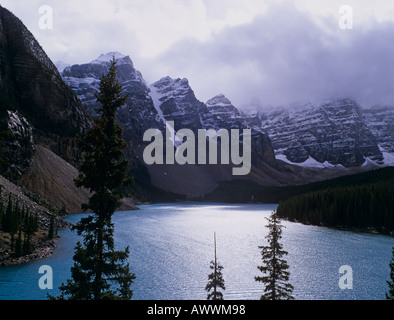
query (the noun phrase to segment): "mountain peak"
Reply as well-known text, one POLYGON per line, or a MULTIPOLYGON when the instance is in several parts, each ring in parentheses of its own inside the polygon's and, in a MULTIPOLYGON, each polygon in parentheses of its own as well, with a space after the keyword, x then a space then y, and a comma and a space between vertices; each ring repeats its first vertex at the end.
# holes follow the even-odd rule
POLYGON ((189 82, 188 79, 185 78, 181 79, 180 78, 174 79, 169 76, 168 76, 161 78, 161 79, 153 84, 154 85, 172 85, 176 84, 185 86, 189 86, 189 82))
POLYGON ((110 53, 102 54, 96 59, 91 62, 93 64, 97 64, 106 65, 110 62, 111 62, 114 57, 118 65, 125 64, 129 64, 134 67, 133 64, 133 63, 129 56, 124 55, 118 52, 108 52, 110 53))
POLYGON ((240 116, 238 109, 234 107, 231 101, 227 98, 226 98, 224 94, 220 94, 207 101, 206 105, 207 105, 208 109, 211 113, 221 117, 223 119, 229 120, 230 119, 236 118, 240 116))
POLYGON ((218 94, 213 98, 207 101, 206 105, 209 107, 210 106, 219 106, 217 105, 226 106, 232 106, 232 105, 231 101, 227 98, 226 98, 224 94, 218 94))
POLYGON ((125 58, 126 56, 118 52, 108 52, 110 53, 102 54, 95 60, 94 61, 108 62, 111 61, 114 56, 116 60, 119 59, 125 58))

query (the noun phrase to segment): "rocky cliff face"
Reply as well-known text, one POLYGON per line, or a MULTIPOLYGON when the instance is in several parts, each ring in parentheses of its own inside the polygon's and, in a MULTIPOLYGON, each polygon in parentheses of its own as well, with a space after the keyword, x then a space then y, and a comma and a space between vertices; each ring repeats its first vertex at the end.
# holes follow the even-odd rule
POLYGON ((25 118, 17 111, 4 111, 4 112, 0 119, 0 130, 3 136, 0 140, 1 154, 2 160, 0 163, 1 171, 5 175, 15 180, 23 174, 29 168, 34 151, 35 150, 33 138, 33 128, 25 118))
POLYGON ((319 105, 306 105, 260 113, 256 116, 251 118, 250 124, 260 128, 270 136, 277 157, 293 163, 308 165, 308 162, 315 161, 322 164, 326 163, 330 165, 341 165, 345 167, 358 167, 364 164, 367 158, 382 164, 383 158, 382 153, 378 146, 376 135, 370 130, 369 123, 365 118, 357 102, 347 99, 323 103, 319 105))

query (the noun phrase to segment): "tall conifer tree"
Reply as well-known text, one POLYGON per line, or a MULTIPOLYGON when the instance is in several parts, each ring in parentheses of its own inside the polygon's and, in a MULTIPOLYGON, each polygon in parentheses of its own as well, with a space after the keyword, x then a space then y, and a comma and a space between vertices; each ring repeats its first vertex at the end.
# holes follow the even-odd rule
POLYGON ((208 291, 207 300, 223 300, 223 294, 217 289, 220 289, 225 290, 225 286, 223 277, 222 272, 223 266, 219 264, 217 260, 216 249, 216 232, 214 235, 214 259, 211 263, 210 267, 213 272, 207 276, 209 281, 205 289, 208 291))
POLYGON ((270 230, 266 238, 268 241, 268 246, 260 246, 262 256, 263 266, 259 266, 258 268, 265 276, 256 276, 255 280, 263 283, 266 285, 264 293, 261 297, 261 300, 292 300, 293 298, 291 294, 293 290, 293 286, 288 282, 290 274, 288 270, 289 267, 286 261, 282 259, 283 256, 288 254, 283 248, 282 244, 279 242, 282 237, 282 225, 276 213, 274 211, 268 219, 268 224, 266 227, 270 230))
POLYGON ((83 138, 79 140, 79 145, 84 155, 84 159, 79 168, 79 174, 75 182, 77 186, 87 188, 92 194, 88 203, 83 205, 83 210, 91 210, 94 214, 81 220, 73 229, 77 231, 78 235, 83 236, 83 243, 78 243, 75 249, 74 260, 74 265, 71 270, 72 279, 60 287, 62 293, 59 299, 82 300, 114 300, 118 299, 127 300, 132 298, 133 293, 130 287, 136 276, 130 272, 129 264, 125 264, 129 254, 129 247, 122 251, 115 251, 114 246, 112 216, 120 204, 120 199, 122 198, 121 187, 129 183, 127 177, 129 162, 125 160, 123 150, 127 146, 122 137, 123 132, 116 120, 117 110, 125 104, 127 97, 122 96, 122 88, 117 79, 116 59, 113 58, 107 74, 101 77, 100 90, 96 97, 101 106, 98 110, 99 117, 92 128, 86 132, 83 138))

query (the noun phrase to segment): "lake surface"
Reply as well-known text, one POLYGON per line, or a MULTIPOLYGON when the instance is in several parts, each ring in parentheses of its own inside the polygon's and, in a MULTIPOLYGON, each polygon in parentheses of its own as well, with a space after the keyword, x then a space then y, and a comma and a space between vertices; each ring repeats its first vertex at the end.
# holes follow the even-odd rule
MULTIPOLYGON (((130 266, 137 277, 132 287, 134 291, 134 300, 188 300, 205 299, 207 294, 205 290, 210 261, 214 259, 214 231, 217 236, 217 254, 219 262, 224 266, 223 272, 226 288, 223 295, 226 300, 258 300, 264 290, 263 284, 255 281, 254 277, 262 274, 256 267, 262 263, 258 246, 266 244, 267 222, 265 218, 275 209, 277 205, 176 203, 141 206, 139 211, 124 212, 116 213, 113 218, 115 225, 115 239, 118 249, 123 250, 126 246, 130 246, 130 266)), ((389 264, 394 241, 394 237, 335 230, 282 221, 284 227, 281 242, 289 254, 285 258, 290 266, 290 282, 294 287, 293 295, 296 299, 309 300, 383 300, 388 289, 386 281, 390 278, 389 264), (341 290, 338 283, 343 274, 339 273, 340 266, 351 266, 353 273, 353 289, 341 290)), ((56 296, 59 292, 57 288, 70 277, 70 269, 73 263, 72 258, 78 237, 68 229, 60 232, 59 248, 50 257, 23 265, 0 268, 0 300, 27 300, 46 299, 47 292, 56 296), (37 272, 42 265, 52 266, 54 290, 40 290, 38 284, 41 275, 37 272)), ((84 215, 72 215, 65 220, 76 222, 84 215)))

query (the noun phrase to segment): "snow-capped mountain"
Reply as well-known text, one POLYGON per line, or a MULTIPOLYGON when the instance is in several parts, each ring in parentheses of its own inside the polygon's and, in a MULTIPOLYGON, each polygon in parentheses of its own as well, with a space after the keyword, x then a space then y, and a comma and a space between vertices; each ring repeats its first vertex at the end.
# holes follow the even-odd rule
POLYGON ((63 78, 66 83, 77 95, 90 113, 95 117, 98 106, 95 95, 98 92, 101 75, 107 72, 110 60, 115 57, 117 64, 118 78, 119 82, 123 87, 125 93, 129 94, 129 98, 126 104, 118 114, 120 120, 126 130, 125 135, 141 138, 145 129, 157 127, 163 127, 161 120, 157 113, 150 95, 150 91, 140 72, 134 68, 133 62, 129 57, 116 52, 101 55, 96 59, 88 63, 79 65, 73 65, 65 68, 62 73, 63 78))
POLYGON ((127 58, 128 57, 118 52, 108 52, 110 53, 102 54, 96 59, 91 62, 92 63, 105 64, 109 62, 114 58, 118 61, 120 62, 125 58, 127 58))

